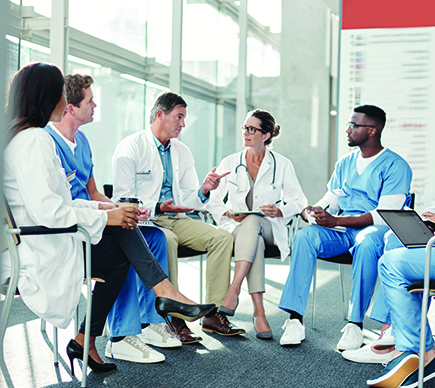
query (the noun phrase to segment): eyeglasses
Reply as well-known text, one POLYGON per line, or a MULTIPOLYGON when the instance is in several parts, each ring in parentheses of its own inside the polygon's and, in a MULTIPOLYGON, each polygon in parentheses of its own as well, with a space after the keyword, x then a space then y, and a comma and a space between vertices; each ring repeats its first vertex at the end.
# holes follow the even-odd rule
POLYGON ((375 127, 371 125, 366 125, 356 124, 352 122, 348 122, 347 124, 346 122, 346 128, 350 128, 352 130, 356 128, 357 127, 375 127))
POLYGON ((242 132, 246 131, 251 135, 253 135, 257 132, 255 131, 259 131, 265 134, 268 132, 262 129, 251 126, 247 126, 243 125, 240 128, 240 129, 242 132))

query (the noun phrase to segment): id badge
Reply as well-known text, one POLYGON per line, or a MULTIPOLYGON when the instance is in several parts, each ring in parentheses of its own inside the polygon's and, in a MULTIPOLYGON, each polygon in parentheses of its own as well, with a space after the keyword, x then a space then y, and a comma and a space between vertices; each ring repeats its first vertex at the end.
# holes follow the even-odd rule
POLYGON ((76 177, 76 170, 74 170, 72 171, 66 175, 67 181, 68 183, 75 179, 76 177))
POLYGON ((137 180, 140 181, 151 181, 151 175, 152 177, 151 170, 147 170, 149 171, 140 172, 136 173, 137 180))

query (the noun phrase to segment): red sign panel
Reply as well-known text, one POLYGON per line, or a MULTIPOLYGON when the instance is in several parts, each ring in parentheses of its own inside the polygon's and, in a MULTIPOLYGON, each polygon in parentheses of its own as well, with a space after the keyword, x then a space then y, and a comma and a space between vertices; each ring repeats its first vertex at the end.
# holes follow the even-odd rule
POLYGON ((425 27, 435 26, 435 0, 342 0, 342 29, 392 28, 425 27))

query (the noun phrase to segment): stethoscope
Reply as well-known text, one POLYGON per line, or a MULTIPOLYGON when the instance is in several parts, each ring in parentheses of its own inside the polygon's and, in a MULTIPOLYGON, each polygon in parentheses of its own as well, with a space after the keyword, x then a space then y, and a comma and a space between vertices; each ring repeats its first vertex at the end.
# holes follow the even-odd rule
MULTIPOLYGON (((270 185, 272 189, 276 189, 275 181, 276 171, 276 160, 274 155, 272 151, 269 151, 273 159, 274 166, 273 169, 273 176, 272 181, 270 185)), ((240 155, 240 161, 238 166, 236 166, 235 171, 236 177, 237 175, 238 169, 241 167, 245 168, 246 175, 248 172, 247 165, 243 164, 242 158, 243 156, 243 150, 242 153, 240 155)))

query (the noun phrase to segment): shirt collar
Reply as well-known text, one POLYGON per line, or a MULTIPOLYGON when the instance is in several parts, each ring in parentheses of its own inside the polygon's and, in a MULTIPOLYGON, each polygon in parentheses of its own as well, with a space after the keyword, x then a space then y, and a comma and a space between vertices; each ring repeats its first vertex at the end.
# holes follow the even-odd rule
POLYGON ((152 131, 151 132, 155 143, 157 148, 161 151, 164 151, 169 150, 169 149, 171 145, 170 139, 166 147, 163 146, 163 145, 158 139, 152 131))

